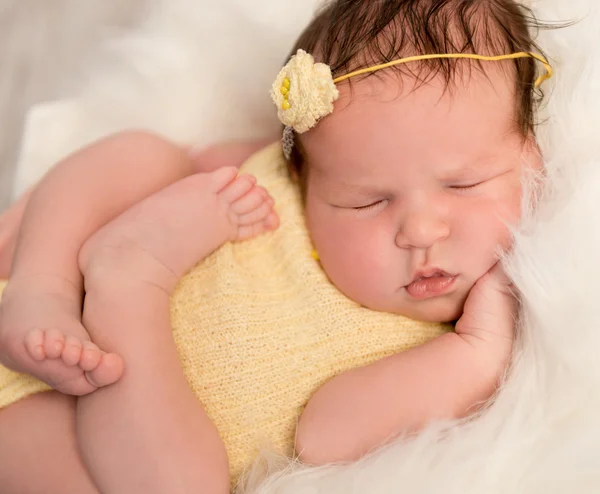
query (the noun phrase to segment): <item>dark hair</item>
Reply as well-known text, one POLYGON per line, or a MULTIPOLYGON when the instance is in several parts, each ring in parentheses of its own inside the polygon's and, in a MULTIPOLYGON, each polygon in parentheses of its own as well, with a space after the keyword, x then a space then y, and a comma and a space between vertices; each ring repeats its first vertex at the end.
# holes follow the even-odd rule
MULTIPOLYGON (((316 61, 330 65, 334 78, 359 69, 413 55, 444 53, 475 53, 483 55, 498 55, 524 51, 544 54, 533 40, 532 31, 547 27, 538 22, 531 11, 511 0, 333 0, 325 5, 297 40, 290 57, 300 49, 312 54, 316 61)), ((524 136, 534 132, 536 108, 543 96, 534 86, 540 64, 531 58, 514 59, 515 79, 515 122, 524 136)), ((471 60, 434 59, 426 61, 399 65, 387 69, 410 75, 422 84, 437 76, 442 76, 449 89, 458 71, 482 70, 481 62, 471 60)), ((290 164, 301 178, 307 171, 303 169, 304 153, 298 136, 290 164)))

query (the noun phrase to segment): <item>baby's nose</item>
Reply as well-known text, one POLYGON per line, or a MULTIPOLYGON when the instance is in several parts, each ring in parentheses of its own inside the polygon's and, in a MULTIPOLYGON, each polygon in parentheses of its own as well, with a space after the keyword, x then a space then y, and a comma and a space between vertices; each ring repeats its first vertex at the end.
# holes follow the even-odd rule
POLYGON ((426 214, 422 213, 414 213, 408 216, 399 229, 396 238, 396 244, 401 248, 414 248, 425 249, 447 238, 450 233, 450 228, 442 219, 430 214, 426 214))

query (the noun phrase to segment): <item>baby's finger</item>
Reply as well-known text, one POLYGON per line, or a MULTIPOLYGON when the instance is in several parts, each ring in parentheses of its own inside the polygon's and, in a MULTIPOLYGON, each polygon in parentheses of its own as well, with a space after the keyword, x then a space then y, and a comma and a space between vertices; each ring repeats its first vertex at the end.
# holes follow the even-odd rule
POLYGON ((505 269, 501 262, 497 262, 488 273, 487 280, 494 288, 505 293, 513 293, 513 289, 514 287, 512 281, 506 273, 505 269))

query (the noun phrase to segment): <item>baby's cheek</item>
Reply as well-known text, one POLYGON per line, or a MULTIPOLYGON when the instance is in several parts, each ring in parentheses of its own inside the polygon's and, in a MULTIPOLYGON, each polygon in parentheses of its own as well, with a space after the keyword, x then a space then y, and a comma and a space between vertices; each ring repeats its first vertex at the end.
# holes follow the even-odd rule
POLYGON ((487 230, 480 230, 482 231, 486 231, 487 243, 485 247, 495 259, 497 254, 498 248, 503 251, 509 249, 512 243, 513 239, 509 225, 513 223, 514 217, 506 217, 504 218, 498 218, 494 220, 488 220, 487 225, 487 230))
POLYGON ((367 237, 351 232, 332 231, 330 238, 326 243, 328 249, 320 254, 323 268, 333 283, 350 298, 362 303, 367 295, 375 289, 381 281, 379 264, 383 261, 382 257, 379 253, 377 247, 370 242, 367 237))
POLYGON ((353 235, 345 234, 338 232, 331 232, 331 239, 326 242, 327 246, 327 252, 323 252, 322 258, 331 271, 335 271, 341 277, 348 280, 360 280, 365 266, 368 262, 369 253, 368 248, 364 243, 364 239, 359 238, 353 235))
POLYGON ((505 209, 502 214, 500 209, 496 207, 497 205, 490 202, 486 203, 482 202, 464 213, 464 221, 458 222, 455 226, 459 231, 463 246, 461 250, 465 252, 469 252, 472 260, 481 259, 494 258, 499 247, 504 249, 510 246, 511 238, 511 234, 508 226, 513 222, 515 213, 516 212, 505 209))
POLYGON ((522 187, 520 178, 516 177, 504 186, 497 199, 491 206, 495 208, 499 216, 510 225, 517 225, 520 220, 522 212, 522 187))

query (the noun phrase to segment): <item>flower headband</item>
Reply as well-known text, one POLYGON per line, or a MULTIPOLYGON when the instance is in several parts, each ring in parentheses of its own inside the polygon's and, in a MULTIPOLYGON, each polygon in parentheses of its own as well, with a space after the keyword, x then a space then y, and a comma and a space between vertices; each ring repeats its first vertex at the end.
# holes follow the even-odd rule
POLYGON ((294 132, 301 134, 313 128, 319 120, 333 112, 333 103, 340 97, 336 84, 352 77, 381 70, 396 65, 417 61, 445 58, 450 59, 473 59, 483 61, 497 61, 522 58, 533 58, 539 61, 546 69, 546 73, 541 75, 535 82, 535 88, 539 87, 544 81, 550 79, 553 74, 552 68, 546 59, 537 54, 529 52, 521 52, 497 56, 486 56, 474 54, 435 54, 414 56, 403 58, 383 64, 361 69, 333 79, 330 67, 322 63, 315 63, 313 56, 300 49, 280 71, 272 87, 271 96, 278 110, 278 118, 285 126, 282 142, 285 159, 290 159, 294 144, 294 132))

